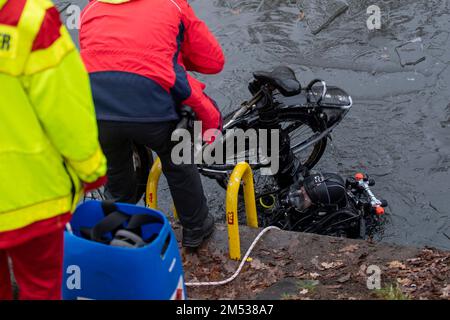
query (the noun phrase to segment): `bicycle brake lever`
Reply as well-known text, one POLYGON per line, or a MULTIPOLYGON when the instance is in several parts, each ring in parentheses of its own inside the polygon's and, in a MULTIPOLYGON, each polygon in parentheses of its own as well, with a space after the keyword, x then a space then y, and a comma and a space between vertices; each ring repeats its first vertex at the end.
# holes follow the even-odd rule
POLYGON ((176 129, 188 129, 189 123, 190 120, 186 117, 182 117, 181 121, 177 124, 176 129))
POLYGON ((176 129, 184 129, 188 130, 192 127, 191 124, 192 121, 195 120, 195 113, 191 110, 186 107, 182 107, 180 112, 179 112, 181 119, 178 123, 176 127, 176 129))

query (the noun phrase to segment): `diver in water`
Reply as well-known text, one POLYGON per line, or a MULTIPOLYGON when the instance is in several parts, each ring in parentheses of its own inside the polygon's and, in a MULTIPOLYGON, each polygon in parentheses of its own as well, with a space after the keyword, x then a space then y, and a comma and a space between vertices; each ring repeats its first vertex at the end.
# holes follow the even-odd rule
POLYGON ((369 188, 375 184, 374 180, 363 174, 359 173, 352 177, 345 179, 337 173, 308 172, 308 170, 300 170, 293 178, 293 183, 282 190, 259 197, 258 202, 259 219, 262 226, 274 225, 286 230, 321 234, 325 235, 355 238, 365 238, 372 235, 378 231, 384 220, 384 208, 389 204, 384 200, 378 200, 369 188))
POLYGON ((295 207, 299 212, 304 212, 313 206, 327 207, 331 207, 338 209, 346 207, 348 203, 347 197, 346 184, 343 178, 337 174, 333 173, 314 173, 309 175, 305 178, 294 183, 285 199, 283 201, 285 204, 289 204, 295 207))

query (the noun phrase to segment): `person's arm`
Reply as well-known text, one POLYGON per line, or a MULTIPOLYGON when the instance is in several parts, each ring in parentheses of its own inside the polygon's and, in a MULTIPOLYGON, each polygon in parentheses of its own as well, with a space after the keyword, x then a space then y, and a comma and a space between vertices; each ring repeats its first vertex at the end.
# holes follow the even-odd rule
POLYGON ((98 133, 93 102, 88 75, 77 51, 66 29, 61 24, 57 10, 51 6, 47 11, 39 32, 36 37, 21 80, 44 130, 50 141, 58 152, 63 156, 66 162, 81 180, 91 186, 97 186, 105 179, 106 169, 106 160, 103 154, 98 141, 98 133))
POLYGON ((225 58, 220 44, 203 21, 198 18, 193 10, 185 0, 180 0, 185 4, 182 7, 182 13, 184 28, 185 26, 184 40, 182 44, 181 52, 184 64, 187 71, 193 71, 208 74, 215 74, 221 72, 225 63, 225 58))

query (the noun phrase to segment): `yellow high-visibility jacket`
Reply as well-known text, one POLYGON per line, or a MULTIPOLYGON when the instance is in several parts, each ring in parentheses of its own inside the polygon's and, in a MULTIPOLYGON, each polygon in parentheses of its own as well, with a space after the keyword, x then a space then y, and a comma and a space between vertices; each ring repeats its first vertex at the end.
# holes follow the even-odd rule
POLYGON ((97 127, 93 102, 87 73, 67 31, 61 23, 58 12, 49 0, 0 0, 0 232, 17 230, 39 221, 45 220, 72 211, 82 188, 82 182, 90 183, 95 181, 106 174, 106 160, 99 145, 97 127))

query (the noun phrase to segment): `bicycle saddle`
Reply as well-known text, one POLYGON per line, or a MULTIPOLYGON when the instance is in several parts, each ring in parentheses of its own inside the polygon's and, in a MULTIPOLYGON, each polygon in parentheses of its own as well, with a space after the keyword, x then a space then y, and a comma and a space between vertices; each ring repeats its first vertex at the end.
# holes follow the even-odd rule
POLYGON ((301 85, 292 69, 286 66, 280 66, 271 71, 272 72, 258 71, 253 73, 254 78, 262 84, 269 84, 273 86, 280 91, 281 95, 288 97, 298 95, 301 91, 301 85))

